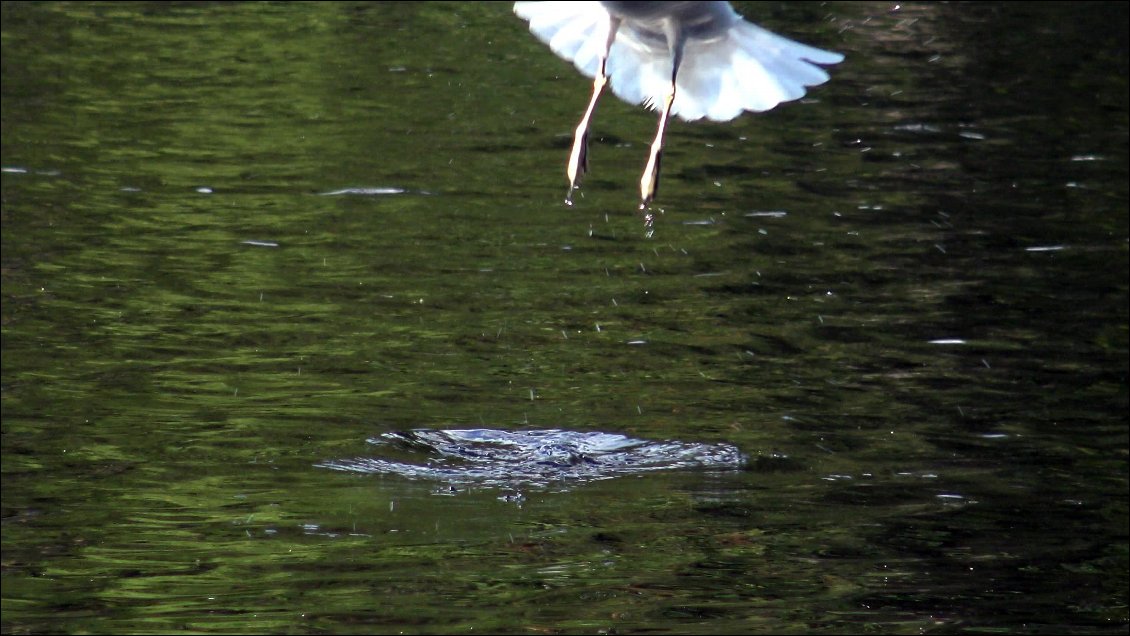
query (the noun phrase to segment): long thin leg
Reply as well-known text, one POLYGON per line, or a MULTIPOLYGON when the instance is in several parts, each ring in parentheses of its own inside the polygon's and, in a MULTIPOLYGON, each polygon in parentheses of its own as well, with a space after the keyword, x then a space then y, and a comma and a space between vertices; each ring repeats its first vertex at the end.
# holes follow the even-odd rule
POLYGON ((667 29, 667 37, 672 56, 673 64, 670 88, 665 98, 659 117, 657 132, 650 149, 649 158, 640 182, 641 202, 639 210, 645 210, 657 193, 661 158, 665 133, 676 91, 676 78, 682 60, 684 40, 677 27, 668 22, 667 29))
POLYGON ((599 69, 593 83, 593 92, 587 109, 576 129, 573 143, 567 166, 567 177, 570 184, 565 203, 571 205, 573 192, 579 186, 581 178, 588 168, 587 163, 588 130, 599 97, 608 80, 606 72, 609 54, 619 26, 621 22, 620 18, 611 15, 610 20, 608 37, 604 53, 600 59, 599 69))
POLYGON ((644 211, 657 193, 662 150, 666 127, 674 97, 674 83, 664 101, 664 105, 660 114, 657 132, 650 149, 649 158, 640 182, 641 201, 639 209, 644 211))

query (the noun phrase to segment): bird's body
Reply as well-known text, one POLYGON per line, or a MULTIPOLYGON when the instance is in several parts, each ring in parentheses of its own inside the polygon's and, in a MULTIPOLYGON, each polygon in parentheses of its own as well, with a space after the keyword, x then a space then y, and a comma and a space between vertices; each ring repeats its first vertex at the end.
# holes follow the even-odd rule
POLYGON ((515 2, 515 14, 529 22, 530 30, 561 57, 572 62, 581 72, 595 79, 589 108, 578 127, 567 171, 571 194, 585 170, 588 126, 601 90, 608 83, 615 94, 629 103, 642 104, 661 111, 659 127, 641 184, 641 208, 650 203, 657 187, 659 159, 668 118, 671 114, 689 121, 705 118, 716 121, 729 121, 745 111, 762 111, 803 96, 807 88, 828 81, 829 75, 818 65, 839 63, 844 56, 789 40, 744 20, 727 2, 515 2))

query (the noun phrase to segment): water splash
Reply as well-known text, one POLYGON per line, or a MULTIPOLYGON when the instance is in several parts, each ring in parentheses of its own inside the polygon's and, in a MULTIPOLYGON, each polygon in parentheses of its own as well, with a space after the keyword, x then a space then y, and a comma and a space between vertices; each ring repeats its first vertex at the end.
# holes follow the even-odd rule
POLYGON ((411 479, 434 480, 454 487, 467 486, 506 488, 567 488, 574 485, 626 475, 662 470, 701 469, 728 470, 739 469, 747 458, 733 445, 643 440, 610 433, 565 431, 556 429, 513 431, 486 429, 447 430, 418 429, 410 431, 386 433, 366 440, 380 449, 382 457, 333 460, 316 464, 321 467, 350 472, 397 475, 411 479), (406 455, 404 462, 394 455, 406 455))

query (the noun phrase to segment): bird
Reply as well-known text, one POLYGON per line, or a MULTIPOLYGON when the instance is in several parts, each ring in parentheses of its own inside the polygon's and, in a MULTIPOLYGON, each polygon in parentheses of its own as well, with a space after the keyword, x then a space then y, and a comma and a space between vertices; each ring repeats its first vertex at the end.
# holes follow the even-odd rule
POLYGON ((661 155, 669 119, 673 115, 688 122, 705 118, 717 122, 731 121, 746 111, 760 112, 805 96, 807 88, 825 83, 830 78, 823 66, 841 63, 845 56, 794 41, 747 21, 726 1, 570 1, 514 2, 514 14, 528 22, 530 31, 560 56, 594 81, 587 109, 576 128, 565 172, 569 185, 565 201, 569 206, 588 167, 588 133, 597 102, 607 84, 621 100, 660 111, 658 125, 640 183, 640 210, 646 210, 657 194, 661 155))

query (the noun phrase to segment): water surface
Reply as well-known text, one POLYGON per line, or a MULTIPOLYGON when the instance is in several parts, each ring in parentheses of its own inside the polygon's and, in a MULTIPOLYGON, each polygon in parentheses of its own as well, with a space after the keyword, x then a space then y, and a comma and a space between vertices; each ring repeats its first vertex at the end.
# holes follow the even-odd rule
POLYGON ((3 3, 2 8, 2 324, 3 632, 672 633, 1125 633, 1128 627, 1128 138, 1126 4, 737 3, 764 27, 847 56, 806 99, 726 124, 672 124, 652 228, 635 212, 635 189, 655 124, 654 114, 608 98, 596 113, 590 175, 574 207, 565 207, 564 160, 591 84, 529 34, 505 3, 3 3), (568 431, 737 448, 748 460, 741 470, 658 470, 510 497, 489 483, 445 493, 432 480, 325 470, 325 460, 374 456, 367 439, 416 430, 568 431))

